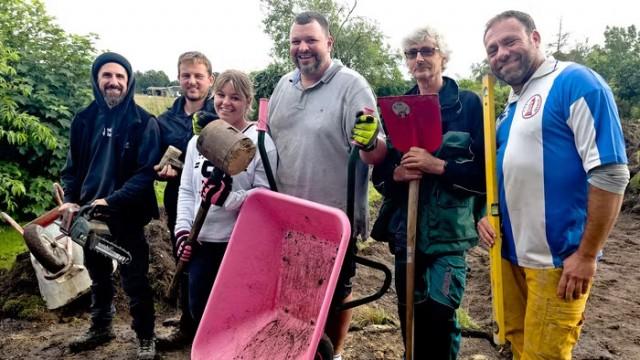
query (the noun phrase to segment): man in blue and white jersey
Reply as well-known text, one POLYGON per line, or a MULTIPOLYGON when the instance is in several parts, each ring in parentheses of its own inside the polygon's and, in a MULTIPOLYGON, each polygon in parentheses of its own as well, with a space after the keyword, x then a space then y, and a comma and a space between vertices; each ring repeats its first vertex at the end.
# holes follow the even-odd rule
MULTIPOLYGON (((497 166, 502 230, 504 235, 502 248, 506 338, 511 342, 514 359, 569 359, 580 332, 587 298, 596 268, 596 261, 618 215, 629 176, 621 124, 611 90, 599 75, 585 66, 544 57, 540 47, 541 38, 530 15, 517 11, 507 11, 493 17, 485 27, 484 43, 492 72, 512 88, 506 108, 497 121, 497 166)), ((495 232, 484 218, 477 226, 482 242, 492 246, 495 232)))

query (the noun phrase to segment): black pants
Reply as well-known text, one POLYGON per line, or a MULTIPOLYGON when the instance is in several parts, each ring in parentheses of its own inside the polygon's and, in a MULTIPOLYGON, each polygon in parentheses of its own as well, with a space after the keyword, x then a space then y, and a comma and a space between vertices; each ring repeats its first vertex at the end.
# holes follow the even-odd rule
MULTIPOLYGON (((129 308, 132 319, 132 328, 139 338, 147 339, 154 335, 154 311, 153 296, 147 275, 149 267, 149 247, 144 235, 143 226, 129 224, 114 220, 108 224, 113 237, 112 241, 128 250, 132 256, 131 263, 119 266, 122 286, 129 299, 129 308)), ((92 297, 91 311, 92 327, 97 328, 103 328, 111 325, 115 312, 113 304, 114 289, 112 260, 93 251, 84 251, 84 263, 88 270, 92 283, 91 289, 92 297)))

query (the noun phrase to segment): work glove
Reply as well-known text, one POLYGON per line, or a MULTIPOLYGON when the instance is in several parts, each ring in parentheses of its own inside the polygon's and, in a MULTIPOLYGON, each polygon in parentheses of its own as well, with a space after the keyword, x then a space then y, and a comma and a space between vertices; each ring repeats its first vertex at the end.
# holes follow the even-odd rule
POLYGON ((363 111, 359 111, 356 115, 356 121, 352 130, 352 134, 351 138, 355 146, 366 152, 374 150, 377 144, 377 136, 379 132, 379 120, 373 115, 373 111, 367 109, 366 113, 363 111))
POLYGON ((183 230, 176 233, 176 255, 179 260, 185 262, 189 262, 191 257, 192 245, 188 239, 191 232, 183 230))
POLYGON ((213 172, 219 172, 218 174, 203 180, 202 184, 201 197, 203 202, 213 204, 211 205, 223 206, 232 188, 232 177, 226 174, 219 175, 223 172, 216 168, 213 172))
POLYGON ((218 115, 214 113, 202 110, 201 110, 194 113, 192 117, 193 135, 199 135, 201 131, 206 125, 215 120, 219 119, 218 115))

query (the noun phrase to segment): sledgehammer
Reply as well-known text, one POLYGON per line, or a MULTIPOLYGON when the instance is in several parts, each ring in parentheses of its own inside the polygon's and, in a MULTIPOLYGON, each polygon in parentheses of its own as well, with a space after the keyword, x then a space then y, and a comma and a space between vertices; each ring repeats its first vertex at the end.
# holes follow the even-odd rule
MULTIPOLYGON (((230 176, 236 175, 245 170, 254 157, 256 152, 256 148, 253 142, 247 137, 235 128, 224 121, 213 121, 202 129, 197 142, 197 150, 218 169, 230 176)), ((211 204, 208 202, 202 201, 194 220, 191 231, 186 243, 194 246, 211 204)), ((188 263, 179 259, 174 276, 166 295, 168 301, 171 305, 175 305, 177 299, 180 276, 188 263)), ((214 179, 223 175, 218 171, 213 171, 209 179, 214 179)), ((191 164, 186 164, 186 166, 191 166, 191 164)))

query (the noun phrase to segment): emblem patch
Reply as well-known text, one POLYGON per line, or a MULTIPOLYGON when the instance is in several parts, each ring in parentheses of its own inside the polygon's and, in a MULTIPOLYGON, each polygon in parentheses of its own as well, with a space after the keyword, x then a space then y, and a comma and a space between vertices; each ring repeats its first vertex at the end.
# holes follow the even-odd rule
POLYGON ((538 93, 527 100, 523 108, 522 113, 522 117, 525 119, 531 118, 537 114, 541 108, 542 100, 541 96, 538 93))
POLYGON ((393 103, 392 108, 392 110, 398 117, 403 118, 407 117, 411 110, 409 106, 409 105, 404 102, 400 101, 393 103))

